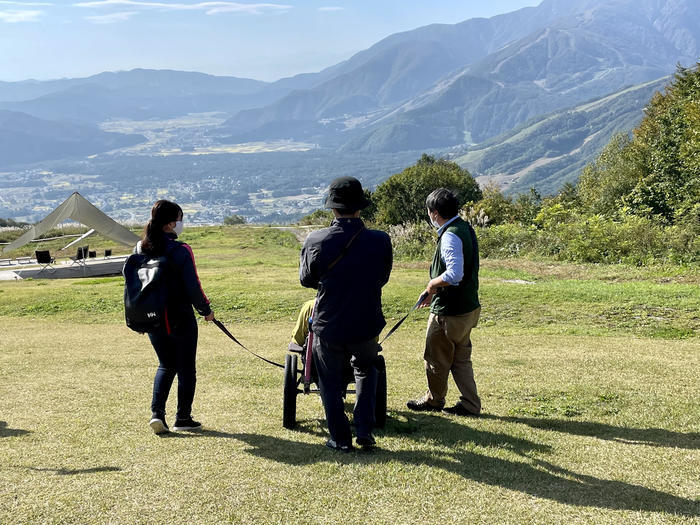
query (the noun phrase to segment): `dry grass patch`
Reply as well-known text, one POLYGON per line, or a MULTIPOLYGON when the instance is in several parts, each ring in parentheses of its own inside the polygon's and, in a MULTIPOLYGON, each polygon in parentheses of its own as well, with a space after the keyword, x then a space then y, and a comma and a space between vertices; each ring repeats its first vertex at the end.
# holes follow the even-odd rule
MULTIPOLYGON (((51 320, 4 319, 0 332, 0 523, 169 523, 183 516, 198 523, 335 523, 353 521, 365 523, 693 523, 700 517, 698 466, 700 457, 698 340, 665 341, 629 338, 504 334, 492 326, 476 330, 474 364, 486 414, 479 420, 408 413, 404 402, 425 388, 420 359, 422 327, 413 323, 387 342, 384 350, 388 365, 390 421, 379 437, 380 449, 370 454, 339 455, 322 446, 325 438, 320 402, 314 395, 298 398, 298 431, 284 430, 281 425, 282 373, 234 347, 214 326, 200 326, 199 380, 194 412, 206 424, 204 432, 157 438, 148 430, 150 392, 156 360, 147 340, 114 323, 91 325, 51 320)), ((234 324, 234 333, 254 349, 281 362, 291 324, 286 322, 234 324)))

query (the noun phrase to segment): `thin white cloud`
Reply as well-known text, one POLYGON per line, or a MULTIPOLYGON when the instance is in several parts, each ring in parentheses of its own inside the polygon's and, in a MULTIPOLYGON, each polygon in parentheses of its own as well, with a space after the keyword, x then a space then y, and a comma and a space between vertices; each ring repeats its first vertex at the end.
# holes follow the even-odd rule
POLYGON ((195 10, 204 11, 207 15, 211 15, 228 12, 239 12, 251 14, 260 14, 267 10, 284 10, 293 8, 289 5, 266 3, 255 3, 247 4, 235 2, 221 1, 200 2, 192 4, 178 3, 171 3, 131 0, 97 0, 91 1, 74 3, 73 6, 77 7, 92 8, 117 7, 128 6, 134 8, 169 10, 177 11, 180 10, 195 10))
POLYGON ((38 10, 24 11, 11 10, 9 11, 0 11, 0 22, 11 23, 34 22, 38 21, 41 16, 43 15, 43 11, 38 10))
POLYGON ((328 6, 326 7, 319 7, 317 11, 333 12, 337 11, 341 11, 345 9, 344 7, 336 6, 328 6))
POLYGON ((272 4, 243 4, 231 3, 228 5, 223 5, 219 7, 210 8, 206 12, 207 15, 211 15, 229 12, 245 12, 249 14, 262 14, 265 10, 279 11, 291 9, 292 5, 272 4))
POLYGON ((138 13, 137 11, 129 11, 127 12, 118 12, 110 14, 104 15, 86 16, 85 19, 93 23, 100 24, 108 24, 122 22, 127 20, 138 13))

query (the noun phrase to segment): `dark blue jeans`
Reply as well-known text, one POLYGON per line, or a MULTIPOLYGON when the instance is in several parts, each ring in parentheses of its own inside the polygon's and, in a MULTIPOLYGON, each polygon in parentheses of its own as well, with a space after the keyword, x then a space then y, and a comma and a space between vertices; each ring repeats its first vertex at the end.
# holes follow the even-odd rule
POLYGON ((151 408, 154 415, 165 417, 166 404, 171 386, 176 375, 178 379, 178 399, 176 419, 186 419, 191 417, 191 410, 195 392, 196 382, 196 353, 198 334, 196 319, 193 314, 179 321, 176 326, 169 335, 165 331, 148 334, 159 360, 159 365, 155 375, 151 408))
POLYGON ((340 344, 324 341, 321 337, 314 335, 312 350, 329 431, 331 437, 339 446, 352 444, 352 435, 349 422, 344 410, 343 394, 345 389, 344 372, 348 366, 352 366, 355 382, 356 398, 353 416, 357 437, 370 437, 374 426, 377 378, 376 360, 381 347, 374 339, 360 343, 350 343, 340 344))

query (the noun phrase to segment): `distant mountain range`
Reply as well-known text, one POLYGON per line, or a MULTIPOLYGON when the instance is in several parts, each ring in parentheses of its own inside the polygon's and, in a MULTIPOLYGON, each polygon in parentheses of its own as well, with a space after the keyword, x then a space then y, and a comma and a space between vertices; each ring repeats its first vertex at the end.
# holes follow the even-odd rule
POLYGON ((12 164, 29 163, 52 159, 91 155, 137 144, 146 140, 142 135, 111 133, 102 131, 93 125, 84 125, 43 120, 23 113, 0 110, 0 169, 12 164))
MULTIPOLYGON (((304 74, 270 83, 248 79, 163 70, 137 70, 96 75, 87 78, 0 83, 0 110, 26 114, 25 131, 0 125, 0 132, 13 146, 0 152, 0 165, 46 158, 32 139, 45 140, 57 126, 76 126, 74 137, 89 135, 77 131, 109 119, 163 119, 191 113, 219 112, 229 117, 222 126, 210 130, 213 138, 223 144, 284 139, 317 144, 323 148, 361 155, 430 150, 449 153, 479 176, 496 177, 515 192, 533 184, 548 190, 574 178, 581 166, 592 159, 613 132, 629 130, 641 118, 643 106, 677 65, 693 66, 700 56, 700 3, 696 0, 544 0, 540 5, 485 19, 472 19, 452 25, 436 24, 392 35, 347 60, 317 73, 304 74), (47 133, 38 135, 39 121, 31 121, 29 116, 42 121, 47 133)), ((116 138, 95 133, 86 143, 93 149, 116 138)), ((45 148, 52 155, 60 155, 60 147, 45 148)))
POLYGON ((96 123, 113 117, 140 119, 173 117, 193 112, 222 111, 232 113, 241 109, 267 103, 288 92, 290 88, 274 88, 264 82, 233 77, 220 77, 198 73, 163 70, 135 70, 123 72, 108 72, 81 79, 67 79, 44 82, 30 81, 0 84, 0 109, 24 112, 42 118, 96 123))
POLYGON ((677 63, 693 64, 700 54, 700 4, 694 0, 546 0, 538 6, 487 19, 475 19, 451 26, 434 25, 389 37, 341 65, 336 76, 311 89, 294 92, 264 108, 241 111, 226 123, 235 141, 241 138, 305 138, 352 151, 369 153, 447 147, 465 143, 481 143, 534 117, 670 74, 677 63))
POLYGON ((232 114, 243 108, 253 107, 273 101, 295 89, 312 86, 316 78, 323 78, 323 73, 283 79, 273 84, 255 80, 232 77, 220 77, 200 73, 163 70, 136 69, 129 71, 100 73, 91 77, 45 81, 0 82, 0 111, 8 117, 0 121, 0 135, 5 138, 5 144, 0 146, 0 167, 21 163, 28 163, 83 154, 94 154, 139 143, 146 138, 100 132, 95 125, 114 117, 138 120, 176 117, 190 113, 221 112, 232 114))

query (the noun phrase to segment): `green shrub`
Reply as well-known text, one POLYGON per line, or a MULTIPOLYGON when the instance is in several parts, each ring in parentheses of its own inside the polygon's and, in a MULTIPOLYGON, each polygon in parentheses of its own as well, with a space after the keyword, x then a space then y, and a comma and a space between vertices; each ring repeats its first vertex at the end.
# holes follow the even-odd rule
POLYGON ((317 225, 321 224, 326 225, 330 224, 334 218, 333 213, 329 210, 323 209, 319 209, 303 217, 298 221, 297 225, 317 225))
POLYGON ((391 238, 394 254, 394 258, 408 260, 428 260, 432 259, 435 247, 436 237, 434 229, 429 226, 426 222, 417 222, 401 225, 389 226, 388 232, 391 238))
POLYGON ((246 218, 240 215, 229 215, 231 216, 226 216, 223 221, 224 226, 225 225, 235 225, 246 224, 246 218))
POLYGON ((376 191, 372 195, 372 201, 376 206, 376 221, 388 225, 394 225, 419 222, 426 217, 426 198, 435 189, 444 187, 454 191, 457 196, 460 207, 469 202, 475 202, 481 199, 482 193, 477 183, 468 171, 453 162, 423 154, 415 165, 407 168, 400 173, 393 175, 377 187, 376 191))
MULTIPOLYGON (((594 263, 621 263, 633 265, 642 265, 665 262, 687 264, 700 263, 700 232, 678 225, 670 227, 661 226, 651 219, 635 216, 628 216, 616 221, 598 215, 567 221, 543 221, 548 227, 539 229, 518 224, 505 224, 477 229, 481 257, 505 258, 523 256, 546 257, 564 261, 594 263)), ((562 210, 555 208, 554 212, 562 210)))
POLYGON ((563 247, 558 256, 559 259, 577 262, 610 263, 623 263, 640 265, 664 258, 665 254, 663 228, 646 218, 630 216, 619 222, 607 219, 599 215, 593 215, 581 221, 561 224, 554 227, 556 236, 560 239, 563 247))
POLYGON ((507 223, 491 227, 477 228, 476 231, 480 255, 482 257, 507 258, 531 254, 536 243, 537 231, 529 227, 513 223, 507 223))

